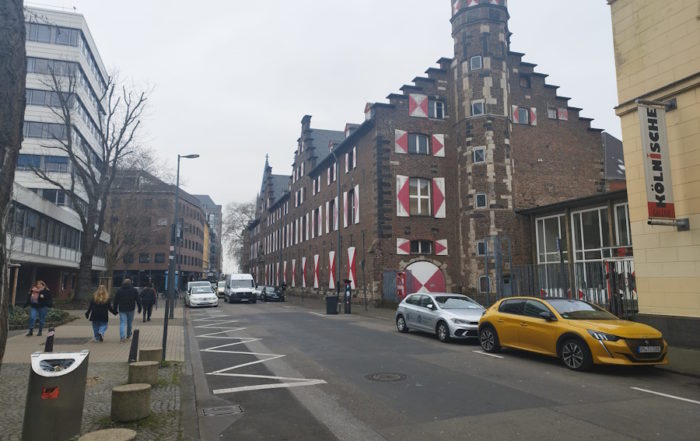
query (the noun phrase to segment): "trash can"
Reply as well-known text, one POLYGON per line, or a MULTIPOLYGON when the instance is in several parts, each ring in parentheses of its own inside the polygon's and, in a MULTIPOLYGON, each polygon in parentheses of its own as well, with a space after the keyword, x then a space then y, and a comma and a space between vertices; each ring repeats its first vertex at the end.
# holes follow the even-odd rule
POLYGON ((31 357, 31 366, 28 384, 22 437, 24 441, 40 440, 45 441, 63 441, 68 440, 80 434, 87 377, 89 351, 85 350, 78 353, 34 353, 31 357))
POLYGON ((334 296, 326 296, 326 314, 337 314, 338 301, 338 297, 334 296))

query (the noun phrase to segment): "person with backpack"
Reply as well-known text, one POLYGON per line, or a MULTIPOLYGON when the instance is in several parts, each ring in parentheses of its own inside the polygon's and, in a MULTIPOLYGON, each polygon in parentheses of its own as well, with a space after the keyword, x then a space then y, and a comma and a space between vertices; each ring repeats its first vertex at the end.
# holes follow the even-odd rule
POLYGON ((143 310, 143 322, 150 321, 152 312, 153 306, 156 302, 156 293, 150 282, 146 286, 140 293, 141 302, 143 310))
POLYGON ((138 313, 141 313, 142 307, 138 292, 132 285, 131 279, 126 278, 117 292, 114 298, 112 308, 114 314, 119 314, 120 320, 120 341, 124 342, 132 336, 132 326, 134 315, 134 311, 138 306, 138 313))
POLYGON ((104 285, 100 285, 93 295, 88 308, 84 316, 92 322, 94 336, 94 340, 103 343, 108 324, 108 313, 112 310, 109 300, 109 295, 105 286, 104 285))
POLYGON ((51 294, 44 281, 38 280, 31 289, 24 306, 30 306, 29 328, 26 336, 32 336, 36 321, 39 317, 39 328, 37 336, 41 336, 43 328, 44 327, 48 310, 53 304, 51 294))

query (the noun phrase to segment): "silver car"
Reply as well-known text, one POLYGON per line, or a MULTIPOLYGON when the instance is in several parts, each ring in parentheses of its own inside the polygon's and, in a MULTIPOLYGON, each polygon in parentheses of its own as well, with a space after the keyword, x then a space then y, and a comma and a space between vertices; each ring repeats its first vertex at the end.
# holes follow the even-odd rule
POLYGON ((478 338, 478 323, 485 309, 474 300, 461 294, 441 293, 415 293, 406 297, 398 306, 395 316, 396 325, 399 332, 405 333, 412 329, 436 334, 440 341, 447 342, 452 339, 478 338))

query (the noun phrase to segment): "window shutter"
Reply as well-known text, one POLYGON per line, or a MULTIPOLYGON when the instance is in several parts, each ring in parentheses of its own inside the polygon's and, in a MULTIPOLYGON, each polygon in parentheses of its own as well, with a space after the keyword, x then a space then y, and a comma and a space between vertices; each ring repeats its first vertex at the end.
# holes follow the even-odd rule
POLYGON ((444 142, 444 134, 433 134, 432 137, 432 151, 434 156, 439 157, 445 157, 444 142))
POLYGON ((435 240, 434 245, 435 255, 441 256, 445 256, 448 255, 447 239, 442 239, 444 240, 435 240))
POLYGON ((353 154, 352 169, 355 169, 357 166, 357 146, 354 146, 353 149, 353 154))
POLYGON ((305 288, 306 288, 306 257, 302 257, 302 287, 305 288))
POLYGON ((395 130, 395 153, 404 154, 408 154, 408 132, 401 130, 395 130))
POLYGON ((409 217, 410 211, 409 186, 409 178, 406 176, 396 175, 396 186, 397 208, 397 217, 409 217))
POLYGON ((356 289, 356 247, 350 247, 346 250, 348 251, 348 273, 347 277, 350 282, 351 289, 356 289))
POLYGON ((331 167, 328 168, 327 181, 327 185, 330 186, 331 182, 331 167))
POLYGON ((359 188, 359 184, 355 186, 354 191, 354 196, 355 200, 354 204, 355 208, 355 215, 354 222, 355 224, 359 224, 360 220, 360 205, 359 188))
POLYGON ((335 277, 335 268, 336 264, 335 259, 335 251, 329 251, 329 287, 330 289, 334 289, 336 288, 335 277))
POLYGON ((512 105, 512 119, 513 123, 519 124, 520 122, 518 118, 518 106, 514 105, 512 105))
POLYGON ((396 254, 399 255, 409 255, 410 253, 410 240, 401 238, 397 238, 397 247, 396 254))
POLYGON ((427 96, 420 94, 409 94, 409 116, 414 117, 428 118, 428 103, 429 101, 427 96))
POLYGON ((310 219, 310 213, 307 212, 305 216, 306 220, 305 225, 305 232, 304 239, 307 240, 309 239, 309 235, 310 219))
POLYGON ((319 255, 315 254, 313 260, 314 258, 314 267, 313 271, 314 277, 313 287, 316 289, 320 288, 319 287, 319 255))
POLYGON ((348 173, 349 171, 349 159, 349 153, 345 153, 345 173, 348 173))
POLYGON ((531 107, 529 111, 530 111, 530 125, 535 126, 537 125, 537 110, 535 107, 531 107))
POLYGON ((284 284, 286 285, 287 283, 287 260, 283 261, 283 277, 282 279, 284 284))
POLYGON ((564 108, 558 108, 557 111, 557 118, 560 120, 568 120, 568 109, 564 108))
POLYGON ((296 279, 296 259, 292 259, 291 274, 291 286, 293 287, 297 286, 295 285, 296 279))
POLYGON ((335 201, 334 205, 333 222, 334 227, 334 231, 339 229, 339 198, 336 196, 334 200, 335 201))
POLYGON ((316 213, 313 209, 310 213, 310 218, 311 222, 310 229, 310 238, 313 239, 315 238, 315 233, 316 217, 316 213))
POLYGON ((326 200, 325 207, 326 214, 325 221, 325 228, 326 234, 329 234, 330 230, 330 225, 329 220, 331 219, 330 208, 330 202, 326 200))
POLYGON ((446 218, 445 195, 445 178, 433 178, 433 186, 432 190, 433 208, 434 218, 446 218))
POLYGON ((343 192, 343 208, 344 206, 343 213, 343 227, 346 228, 348 227, 348 196, 347 192, 343 192))
POLYGON ((318 234, 319 238, 323 233, 323 210, 322 206, 319 206, 318 211, 318 217, 317 222, 318 234))

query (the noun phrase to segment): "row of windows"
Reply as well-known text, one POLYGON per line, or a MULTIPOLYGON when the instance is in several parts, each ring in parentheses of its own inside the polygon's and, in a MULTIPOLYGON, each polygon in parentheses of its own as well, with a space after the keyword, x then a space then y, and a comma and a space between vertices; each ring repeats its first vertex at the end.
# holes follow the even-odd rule
POLYGON ((27 73, 33 73, 45 75, 49 75, 53 74, 57 76, 75 76, 78 84, 85 89, 91 103, 95 109, 100 109, 100 105, 98 97, 79 64, 71 62, 31 57, 27 57, 27 73))
POLYGON ((69 158, 60 156, 46 156, 26 154, 20 154, 18 158, 17 165, 17 170, 29 170, 38 169, 46 172, 69 173, 69 158))
MULTIPOLYGON (((23 127, 23 134, 24 138, 30 138, 67 141, 66 128, 65 124, 48 123, 29 121, 25 121, 23 127)), ((103 162, 97 155, 86 140, 82 136, 77 129, 73 127, 71 131, 73 140, 74 147, 79 147, 84 153, 90 157, 93 166, 99 170, 102 166, 103 162)))

